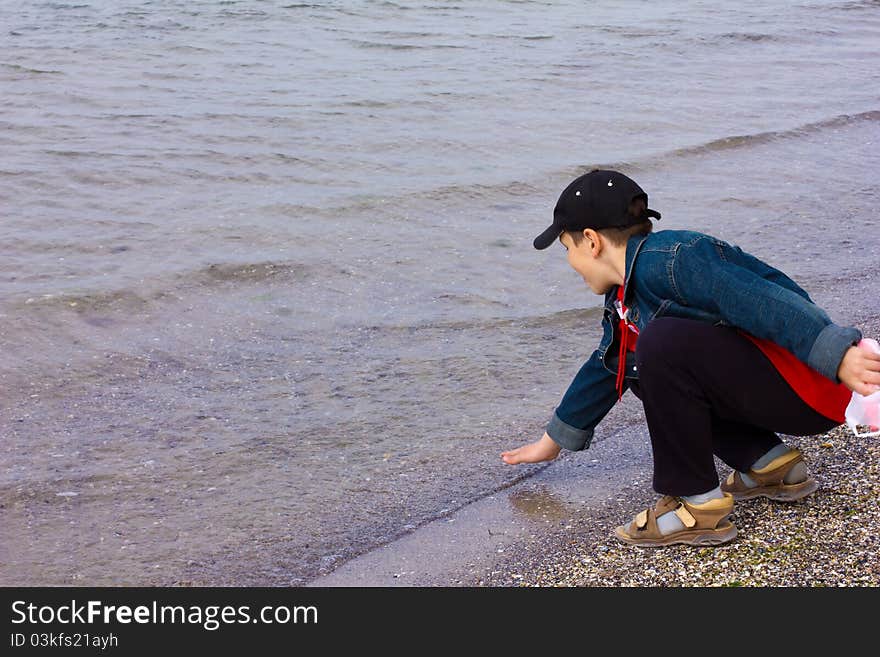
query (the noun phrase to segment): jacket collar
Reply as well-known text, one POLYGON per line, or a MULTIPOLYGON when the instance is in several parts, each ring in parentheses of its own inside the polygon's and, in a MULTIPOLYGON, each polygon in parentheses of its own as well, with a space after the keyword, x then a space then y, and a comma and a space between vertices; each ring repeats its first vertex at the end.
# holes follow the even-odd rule
MULTIPOLYGON (((625 300, 631 286, 630 281, 635 260, 645 241, 651 234, 646 235, 635 235, 629 238, 626 246, 625 261, 625 275, 624 298, 625 300)), ((615 286, 605 295, 605 309, 613 314, 615 309, 614 303, 620 286, 615 286)))
POLYGON ((651 233, 647 235, 635 235, 630 237, 626 245, 625 266, 624 299, 626 299, 629 290, 631 286, 631 276, 635 260, 638 253, 651 233))

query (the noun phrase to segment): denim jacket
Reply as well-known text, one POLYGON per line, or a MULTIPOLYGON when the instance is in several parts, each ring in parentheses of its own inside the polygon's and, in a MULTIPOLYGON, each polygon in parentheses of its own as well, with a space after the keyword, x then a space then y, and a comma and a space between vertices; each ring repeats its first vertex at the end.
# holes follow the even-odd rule
MULTIPOLYGON (((665 230, 630 237, 626 246, 624 303, 630 309, 629 318, 640 331, 653 319, 664 316, 694 319, 739 328, 759 338, 767 339, 790 351, 794 356, 835 383, 840 383, 837 372, 845 352, 863 337, 858 329, 834 324, 824 310, 815 304, 804 290, 783 273, 733 245, 706 234, 685 230, 665 230)), ((616 377, 619 358, 617 349, 612 348, 618 319, 614 304, 620 286, 614 286, 605 296, 602 324, 603 334, 598 347, 575 376, 546 428, 548 435, 564 449, 581 450, 589 446, 596 427, 618 400, 616 377)), ((630 380, 639 379, 633 352, 626 352, 624 390, 628 389, 630 380)))

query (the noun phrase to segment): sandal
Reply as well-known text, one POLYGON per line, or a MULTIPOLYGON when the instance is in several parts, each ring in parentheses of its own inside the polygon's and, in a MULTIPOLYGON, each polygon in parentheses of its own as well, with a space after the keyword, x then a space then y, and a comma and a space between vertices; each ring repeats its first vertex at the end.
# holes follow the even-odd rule
POLYGON ((615 536, 620 540, 629 544, 650 547, 656 547, 677 544, 704 546, 718 545, 732 540, 737 534, 736 528, 727 518, 733 509, 734 500, 731 494, 724 492, 724 497, 711 500, 702 504, 692 504, 681 498, 667 495, 662 497, 653 509, 646 509, 639 513, 629 525, 616 527, 615 536), (660 533, 656 518, 670 511, 674 512, 686 527, 682 530, 665 535, 660 533))
POLYGON ((758 485, 751 487, 746 486, 742 479, 739 471, 733 471, 721 485, 722 491, 729 493, 737 500, 743 500, 763 496, 775 501, 793 501, 801 499, 818 489, 818 482, 813 478, 809 476, 802 482, 790 484, 785 483, 784 479, 792 468, 797 464, 803 462, 803 456, 799 450, 793 449, 778 457, 762 468, 749 470, 747 474, 758 485))

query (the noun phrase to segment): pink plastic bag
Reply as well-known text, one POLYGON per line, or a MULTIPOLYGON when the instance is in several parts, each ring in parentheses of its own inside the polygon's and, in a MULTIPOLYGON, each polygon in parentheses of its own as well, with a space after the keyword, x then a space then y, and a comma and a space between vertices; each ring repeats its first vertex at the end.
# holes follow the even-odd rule
MULTIPOLYGON (((880 436, 880 389, 866 397, 853 391, 851 400, 845 411, 846 422, 856 437, 880 436), (859 432, 857 426, 869 426, 870 432, 859 432)), ((880 355, 880 344, 874 339, 862 339, 857 346, 861 348, 868 349, 880 355)))

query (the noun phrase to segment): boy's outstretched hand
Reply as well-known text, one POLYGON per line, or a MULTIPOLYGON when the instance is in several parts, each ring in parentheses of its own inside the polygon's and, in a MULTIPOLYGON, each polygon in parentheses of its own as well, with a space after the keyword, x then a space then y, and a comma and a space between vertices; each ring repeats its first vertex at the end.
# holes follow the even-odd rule
POLYGON ((552 438, 545 432, 541 439, 535 442, 510 450, 501 453, 501 458, 506 464, 533 463, 552 460, 556 458, 561 450, 560 446, 554 442, 552 438))
POLYGON ((845 353, 837 373, 838 378, 851 390, 864 396, 868 396, 880 389, 880 354, 876 354, 864 348, 852 346, 845 353))

